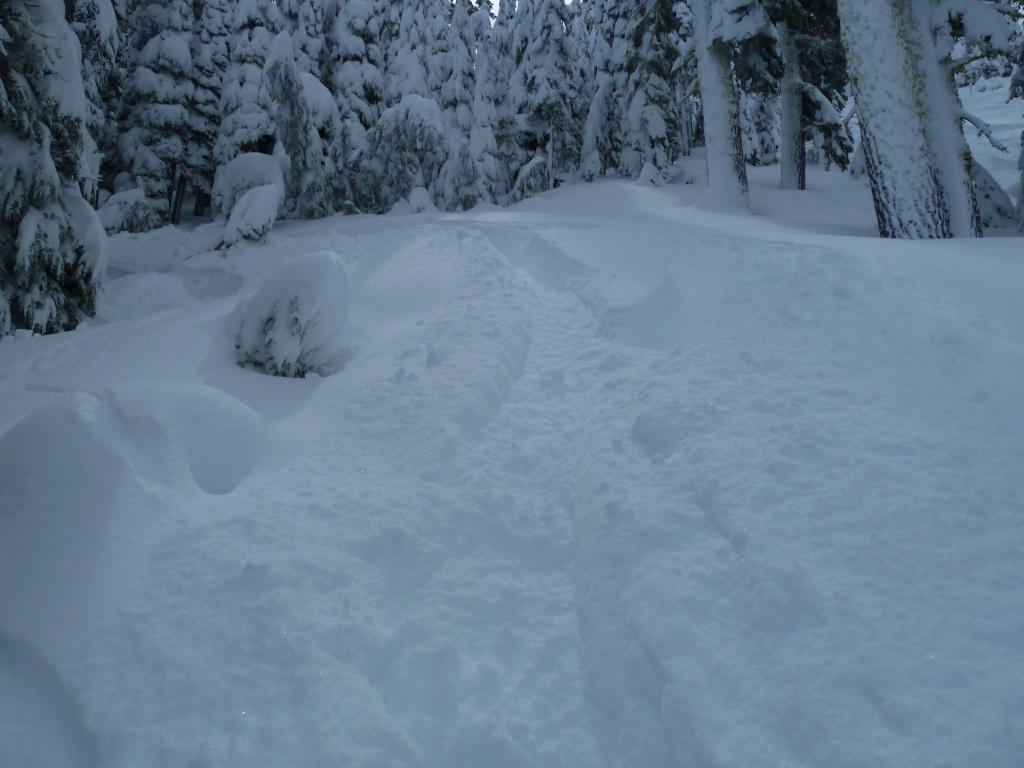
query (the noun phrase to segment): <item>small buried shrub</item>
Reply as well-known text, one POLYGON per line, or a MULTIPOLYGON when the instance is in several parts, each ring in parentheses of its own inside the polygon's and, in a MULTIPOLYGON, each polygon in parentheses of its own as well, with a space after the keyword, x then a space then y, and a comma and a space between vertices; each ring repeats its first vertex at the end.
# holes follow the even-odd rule
POLYGON ((330 375, 338 371, 343 363, 342 333, 347 319, 349 300, 349 286, 344 266, 338 254, 324 251, 307 255, 285 265, 267 279, 258 291, 243 307, 235 341, 237 364, 277 376, 301 378, 311 373, 330 375))

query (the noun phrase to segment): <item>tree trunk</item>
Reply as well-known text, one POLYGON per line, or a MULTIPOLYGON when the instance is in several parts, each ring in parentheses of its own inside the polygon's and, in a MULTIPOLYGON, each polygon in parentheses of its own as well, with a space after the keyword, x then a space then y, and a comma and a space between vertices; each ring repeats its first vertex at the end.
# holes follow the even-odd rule
POLYGON ((804 151, 804 137, 802 127, 802 95, 799 51, 787 23, 781 22, 776 25, 781 53, 784 65, 784 71, 781 83, 780 105, 781 109, 781 144, 780 149, 781 189, 805 189, 804 173, 801 166, 805 164, 804 151))
POLYGON ((838 0, 843 39, 860 120, 866 168, 870 183, 880 235, 893 238, 948 238, 952 236, 950 217, 931 147, 927 124, 928 116, 916 52, 907 35, 913 21, 905 0, 838 0))
POLYGON ((982 226, 972 168, 973 158, 964 136, 961 117, 962 107, 953 78, 947 67, 953 41, 946 39, 941 46, 934 36, 948 34, 945 30, 933 30, 930 23, 932 0, 910 0, 915 26, 914 30, 908 30, 908 36, 916 34, 924 93, 924 104, 928 112, 927 123, 931 146, 948 210, 952 234, 956 237, 973 237, 982 235, 982 226))
POLYGON ((1018 159, 1018 169, 1020 176, 1020 188, 1016 205, 1017 219, 1019 227, 1024 233, 1024 131, 1022 131, 1020 136, 1021 146, 1021 150, 1018 159))
POLYGON ((691 156, 692 142, 690 127, 691 116, 689 106, 689 100, 686 94, 684 86, 680 83, 676 87, 678 108, 679 130, 680 156, 685 157, 691 156))
POLYGON ((714 204, 749 208, 749 191, 739 117, 739 103, 731 72, 728 45, 710 39, 711 0, 698 0, 692 4, 699 80, 703 106, 704 131, 708 177, 708 191, 705 200, 714 204))

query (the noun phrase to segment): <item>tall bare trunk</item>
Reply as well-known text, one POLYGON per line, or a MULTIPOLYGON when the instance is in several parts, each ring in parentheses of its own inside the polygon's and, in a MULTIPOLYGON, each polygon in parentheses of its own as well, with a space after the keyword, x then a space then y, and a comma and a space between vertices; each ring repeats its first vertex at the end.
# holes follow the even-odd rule
POLYGON ((781 22, 776 25, 784 67, 780 96, 781 118, 781 144, 780 149, 781 189, 805 189, 805 175, 804 140, 802 124, 802 103, 800 62, 799 51, 788 24, 781 22))

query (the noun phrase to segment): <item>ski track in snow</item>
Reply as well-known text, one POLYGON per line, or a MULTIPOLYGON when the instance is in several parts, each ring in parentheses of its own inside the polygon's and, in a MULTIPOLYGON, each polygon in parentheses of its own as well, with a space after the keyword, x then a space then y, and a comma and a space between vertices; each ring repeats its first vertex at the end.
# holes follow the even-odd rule
POLYGON ((1024 748, 1021 712, 1024 546, 1020 381, 1024 381, 1024 338, 981 308, 895 267, 855 240, 779 233, 774 241, 727 231, 731 221, 680 208, 674 192, 598 183, 502 211, 454 216, 336 219, 276 229, 268 245, 126 277, 153 291, 154 316, 113 285, 112 323, 62 337, 0 344, 4 429, 35 404, 43 409, 0 436, 0 472, 10 485, 7 531, 27 530, 23 505, 73 532, 37 545, 67 567, 44 568, 0 542, 0 676, 31 701, 11 734, 55 745, 46 765, 162 766, 551 767, 1014 765, 1024 748), (235 303, 287 257, 332 248, 349 264, 353 293, 351 357, 345 370, 331 378, 284 382, 234 368, 228 332, 235 303), (99 490, 67 469, 85 453, 106 482, 99 490), (51 462, 55 488, 31 495, 33 463, 51 462), (70 510, 101 527, 85 531, 70 510))

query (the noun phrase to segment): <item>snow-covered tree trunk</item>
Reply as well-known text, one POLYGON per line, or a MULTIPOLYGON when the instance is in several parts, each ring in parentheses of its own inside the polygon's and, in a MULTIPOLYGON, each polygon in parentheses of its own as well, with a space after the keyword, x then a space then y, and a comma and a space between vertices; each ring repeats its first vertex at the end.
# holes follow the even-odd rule
POLYGON ((930 144, 948 212, 951 232, 954 237, 982 236, 982 226, 972 169, 973 159, 963 132, 961 116, 963 110, 949 66, 954 42, 949 37, 948 16, 938 15, 938 25, 934 26, 933 0, 909 0, 915 26, 907 29, 907 34, 917 47, 924 91, 923 101, 928 113, 926 122, 930 144))
POLYGON ((715 38, 711 25, 712 0, 695 0, 691 7, 694 17, 695 46, 704 116, 704 128, 708 177, 708 202, 717 205, 749 207, 749 190, 742 143, 738 95, 733 82, 729 59, 729 45, 715 38))
POLYGON ((781 188, 793 190, 805 188, 804 155, 804 140, 802 122, 802 100, 799 50, 789 26, 786 22, 781 22, 776 25, 778 36, 778 45, 782 56, 784 71, 780 86, 781 134, 780 148, 781 188))
POLYGON ((1020 188, 1016 204, 1016 210, 1018 225, 1021 230, 1024 231, 1024 131, 1022 131, 1020 136, 1021 148, 1018 158, 1017 164, 1020 181, 1020 188))
POLYGON ((859 114, 866 170, 869 178, 880 234, 892 238, 947 238, 952 236, 950 218, 939 177, 930 149, 927 123, 928 113, 921 101, 924 90, 914 47, 908 43, 907 36, 912 20, 905 0, 838 0, 844 47, 859 114))

